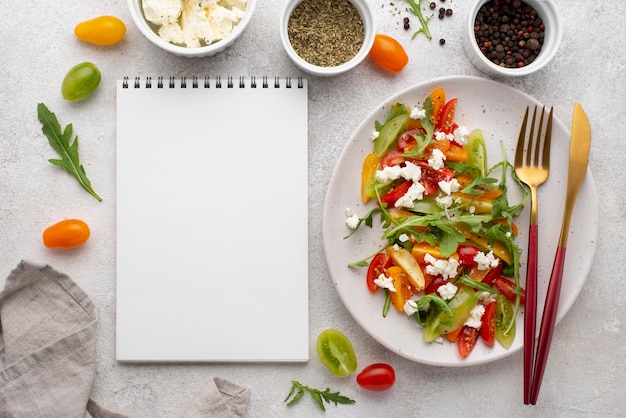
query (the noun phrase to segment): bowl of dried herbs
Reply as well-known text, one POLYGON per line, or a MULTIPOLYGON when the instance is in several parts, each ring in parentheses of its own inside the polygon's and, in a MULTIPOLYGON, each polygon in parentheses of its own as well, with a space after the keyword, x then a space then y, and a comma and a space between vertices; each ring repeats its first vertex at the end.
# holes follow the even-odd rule
POLYGON ((310 74, 323 77, 341 74, 355 67, 367 57, 374 41, 375 33, 374 13, 366 0, 288 0, 283 8, 280 25, 281 40, 287 54, 297 67, 310 74))

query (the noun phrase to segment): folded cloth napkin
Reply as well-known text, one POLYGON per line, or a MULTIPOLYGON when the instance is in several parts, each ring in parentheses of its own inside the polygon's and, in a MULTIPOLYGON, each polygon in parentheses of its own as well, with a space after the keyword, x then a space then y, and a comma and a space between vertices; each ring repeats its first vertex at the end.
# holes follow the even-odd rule
MULTIPOLYGON (((89 398, 96 371, 96 332, 97 316, 95 306, 88 296, 66 275, 60 273, 49 266, 39 266, 23 261, 9 275, 0 296, 0 351, 3 356, 4 369, 0 371, 0 417, 64 417, 125 418, 125 416, 106 410, 89 398)), ((220 378, 214 378, 209 385, 180 416, 185 417, 206 417, 227 418, 244 416, 250 397, 250 390, 220 378)))

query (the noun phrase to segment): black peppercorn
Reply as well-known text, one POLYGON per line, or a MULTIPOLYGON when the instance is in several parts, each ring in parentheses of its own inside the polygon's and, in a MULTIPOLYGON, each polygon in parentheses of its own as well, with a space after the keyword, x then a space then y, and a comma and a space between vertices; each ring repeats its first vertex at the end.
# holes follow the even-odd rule
POLYGON ((446 9, 445 13, 447 17, 448 16, 451 16, 453 13, 452 9, 446 9))
POLYGON ((446 40, 442 38, 439 40, 439 43, 440 45, 444 45, 446 41, 444 41, 446 40))

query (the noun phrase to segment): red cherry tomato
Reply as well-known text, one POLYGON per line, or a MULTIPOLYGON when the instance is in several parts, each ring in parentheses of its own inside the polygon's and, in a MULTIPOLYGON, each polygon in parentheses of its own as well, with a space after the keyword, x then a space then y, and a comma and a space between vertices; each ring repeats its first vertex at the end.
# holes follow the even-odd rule
POLYGON ((366 279, 368 289, 373 293, 379 290, 379 286, 373 282, 378 278, 380 274, 383 274, 388 267, 391 266, 392 260, 387 254, 383 252, 384 253, 378 253, 372 260, 369 265, 367 274, 366 279))
POLYGON ((486 344, 490 346, 494 346, 495 342, 496 314, 496 305, 495 301, 490 303, 485 306, 485 311, 481 319, 480 335, 483 340, 486 344))
POLYGON ((479 250, 478 248, 472 245, 466 244, 459 244, 457 248, 457 252, 459 256, 459 261, 461 265, 468 266, 473 266, 478 264, 474 261, 474 257, 478 254, 479 250))
POLYGON ((435 131, 441 131, 447 133, 451 133, 454 122, 454 117, 456 105, 458 101, 457 97, 448 101, 444 106, 440 114, 435 127, 435 131))
POLYGON ((488 285, 492 286, 494 283, 496 278, 500 276, 502 274, 504 266, 502 262, 495 267, 490 270, 489 271, 482 280, 482 282, 488 285))
POLYGON ((401 44, 395 39, 387 35, 381 34, 376 34, 374 42, 369 54, 373 61, 384 70, 393 73, 397 73, 401 71, 408 62, 409 58, 401 44))
POLYGON ((387 208, 391 208, 395 206, 396 201, 405 195, 413 183, 410 179, 400 184, 383 196, 382 196, 380 201, 387 204, 387 208))
POLYGON ((358 384, 366 390, 375 391, 385 391, 392 387, 395 381, 395 371, 390 365, 383 363, 375 363, 368 366, 359 373, 356 378, 358 384))
POLYGON ((462 358, 466 358, 471 352, 475 346, 477 341, 479 331, 475 328, 464 325, 460 333, 457 338, 457 346, 459 354, 462 358))
MULTIPOLYGON (((515 302, 516 297, 515 290, 515 283, 508 279, 502 276, 500 276, 495 278, 494 285, 497 290, 511 302, 515 302)), ((520 288, 520 294, 521 296, 520 303, 523 304, 525 303, 525 290, 522 288, 520 288)))
POLYGON ((381 162, 382 167, 392 166, 399 165, 405 162, 405 158, 403 155, 403 150, 398 148, 388 152, 382 157, 381 162))

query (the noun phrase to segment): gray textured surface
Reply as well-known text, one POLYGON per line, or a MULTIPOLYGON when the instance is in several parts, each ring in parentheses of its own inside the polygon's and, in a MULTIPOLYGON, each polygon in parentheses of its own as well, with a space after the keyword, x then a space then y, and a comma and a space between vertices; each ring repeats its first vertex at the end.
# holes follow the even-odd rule
POLYGON ((149 43, 134 26, 124 0, 67 2, 34 0, 28 3, 2 1, 3 17, 0 70, 0 267, 5 277, 22 259, 49 264, 73 277, 94 300, 100 315, 96 380, 92 396, 105 407, 136 417, 175 417, 212 376, 220 376, 252 388, 249 416, 324 416, 307 397, 291 409, 282 404, 293 378, 321 389, 328 386, 358 400, 354 406, 328 406, 325 416, 415 416, 461 412, 466 416, 626 416, 624 385, 626 299, 623 285, 626 236, 623 219, 626 205, 624 181, 623 104, 626 98, 623 18, 626 2, 556 1, 565 27, 562 45, 554 61, 538 74, 503 82, 554 106, 556 113, 568 126, 574 101, 580 101, 589 115, 593 133, 590 166, 596 180, 601 220, 595 260, 585 287, 567 316, 558 326, 538 405, 532 408, 522 405, 522 353, 488 365, 450 369, 417 364, 388 352, 360 329, 344 308, 329 280, 321 239, 322 209, 327 182, 344 143, 363 117, 390 94, 424 80, 447 75, 482 75, 466 60, 461 43, 469 1, 446 1, 454 10, 453 17, 431 21, 432 43, 419 35, 414 41, 402 28, 403 0, 370 1, 376 10, 380 30, 402 41, 412 61, 398 76, 384 73, 368 60, 354 70, 334 79, 309 78, 310 216, 310 320, 311 360, 306 364, 277 364, 122 365, 115 362, 114 349, 115 291, 115 81, 123 76, 192 75, 300 75, 281 48, 278 29, 281 0, 261 0, 251 23, 234 47, 215 57, 194 60, 169 55, 149 43), (386 393, 365 393, 350 379, 332 378, 315 357, 314 344, 318 332, 329 327, 339 328, 351 337, 362 366, 375 361, 386 361, 397 369, 397 384, 386 393), (54 156, 36 121, 36 104, 41 101, 57 114, 62 124, 72 122, 81 142, 81 159, 96 190, 105 200, 99 203, 82 190, 71 178, 45 161, 54 156), (85 247, 72 252, 53 252, 41 246, 40 233, 47 226, 67 216, 85 219, 92 226, 92 237, 85 247), (77 22, 103 14, 114 14, 125 21, 129 30, 123 42, 113 47, 93 47, 74 39, 73 28, 77 22), (60 96, 60 84, 67 70, 81 61, 92 61, 102 69, 103 81, 97 93, 84 103, 67 103, 60 96), (447 42, 443 48, 436 41, 443 36, 447 42))

